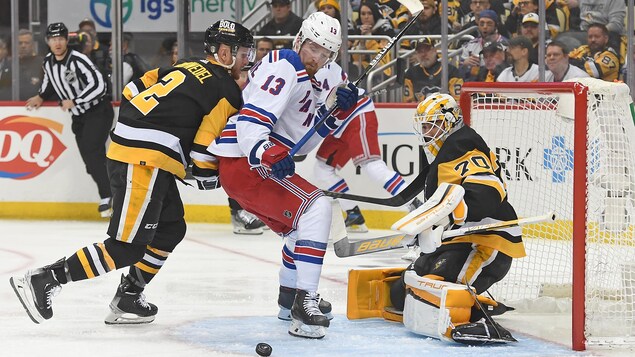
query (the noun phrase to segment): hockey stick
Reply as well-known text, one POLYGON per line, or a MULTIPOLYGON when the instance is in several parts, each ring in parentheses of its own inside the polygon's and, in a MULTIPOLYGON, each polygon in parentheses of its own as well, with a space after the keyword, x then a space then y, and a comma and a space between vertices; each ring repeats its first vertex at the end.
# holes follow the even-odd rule
MULTIPOLYGON (((397 0, 408 9, 413 16, 406 25, 402 28, 398 34, 391 38, 386 46, 382 48, 380 52, 375 56, 366 69, 359 78, 355 80, 354 85, 357 86, 374 68, 385 55, 414 23, 422 12, 423 6, 419 0, 397 0)), ((308 141, 318 130, 332 113, 337 109, 337 105, 333 105, 316 123, 313 127, 309 129, 305 135, 296 143, 289 153, 290 156, 294 156, 308 141)))
MULTIPOLYGON (((346 236, 337 241, 333 244, 335 253, 339 257, 347 257, 401 248, 405 245, 401 242, 410 242, 415 236, 404 234, 396 234, 383 237, 371 238, 350 242, 346 236)), ((553 222, 557 218, 553 211, 543 215, 525 218, 499 222, 451 230, 443 232, 442 239, 465 235, 483 233, 494 230, 504 228, 542 222, 553 222)))
POLYGON ((334 198, 346 199, 361 202, 371 203, 380 205, 396 207, 402 206, 411 202, 424 188, 428 170, 424 168, 410 184, 399 193, 392 197, 388 198, 379 198, 362 196, 338 192, 328 191, 322 191, 326 196, 334 198))

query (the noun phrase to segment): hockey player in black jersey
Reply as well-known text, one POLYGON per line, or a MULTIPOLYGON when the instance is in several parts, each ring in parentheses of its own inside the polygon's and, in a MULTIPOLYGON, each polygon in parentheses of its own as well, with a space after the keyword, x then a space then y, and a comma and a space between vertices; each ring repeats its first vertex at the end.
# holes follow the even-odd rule
MULTIPOLYGON (((463 124, 461 110, 451 95, 434 93, 418 104, 414 118, 414 127, 423 142, 430 163, 425 186, 426 203, 393 225, 393 230, 419 232, 417 237, 422 253, 407 269, 391 268, 361 271, 349 277, 349 281, 356 281, 360 289, 349 289, 349 306, 369 306, 361 302, 367 281, 377 280, 390 286, 390 296, 377 316, 400 321, 410 330, 416 333, 445 340, 469 344, 501 343, 515 341, 511 334, 490 317, 508 311, 504 305, 480 295, 506 275, 510 268, 512 260, 526 255, 521 236, 521 228, 516 226, 480 234, 473 234, 441 239, 443 231, 461 226, 466 227, 517 219, 517 215, 508 200, 506 188, 501 176, 501 169, 496 157, 479 134, 463 124)), ((369 313, 360 313, 358 317, 369 317, 369 313)))
POLYGON ((162 267, 168 256, 185 235, 186 229, 183 204, 175 180, 183 180, 188 164, 193 164, 192 174, 197 180, 199 189, 213 189, 219 187, 216 159, 206 151, 207 146, 220 134, 230 116, 238 112, 242 105, 241 90, 235 81, 240 75, 240 69, 255 58, 253 37, 243 25, 227 20, 220 20, 208 28, 205 35, 206 59, 184 59, 170 67, 153 69, 126 86, 117 124, 111 133, 112 142, 107 151, 109 176, 113 195, 113 213, 105 241, 81 248, 68 258, 63 258, 51 265, 29 271, 22 277, 12 277, 9 282, 32 320, 37 324, 53 316, 51 299, 60 289, 62 284, 96 277, 126 266, 130 267, 128 275, 124 276, 110 305, 111 312, 106 318, 106 324, 145 323, 153 321, 158 310, 156 306, 147 302, 142 291, 162 267))

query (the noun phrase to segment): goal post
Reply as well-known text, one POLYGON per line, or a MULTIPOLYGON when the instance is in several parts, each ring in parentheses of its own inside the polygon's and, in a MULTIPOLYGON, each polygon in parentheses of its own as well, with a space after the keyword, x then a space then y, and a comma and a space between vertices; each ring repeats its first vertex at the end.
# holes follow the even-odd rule
POLYGON ((635 198, 635 127, 631 110, 631 99, 627 85, 586 78, 571 82, 549 83, 465 83, 462 89, 460 102, 465 122, 478 132, 497 155, 502 175, 506 182, 510 201, 521 218, 553 210, 560 219, 554 223, 537 224, 522 228, 528 257, 515 260, 508 275, 490 290, 498 300, 509 302, 537 301, 546 297, 570 301, 572 348, 580 351, 591 345, 635 345, 635 240, 634 236, 635 198))

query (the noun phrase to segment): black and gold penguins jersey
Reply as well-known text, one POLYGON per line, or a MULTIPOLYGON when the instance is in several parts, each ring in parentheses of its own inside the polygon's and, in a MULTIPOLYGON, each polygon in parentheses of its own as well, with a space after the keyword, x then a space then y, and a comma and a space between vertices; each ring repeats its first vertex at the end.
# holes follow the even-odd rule
MULTIPOLYGON (((468 208, 468 212, 465 227, 472 225, 491 223, 517 219, 515 211, 508 201, 506 187, 501 177, 501 169, 494 153, 489 148, 481 136, 468 126, 463 126, 447 137, 430 166, 426 181, 425 195, 426 199, 430 198, 440 183, 445 182, 460 185, 465 189, 464 200, 468 208)), ((513 258, 519 258, 526 255, 522 239, 520 234, 514 234, 518 229, 504 229, 486 234, 474 234, 456 237, 443 244, 464 243, 474 243, 497 250, 513 258)))
MULTIPOLYGON (((403 90, 403 102, 420 102, 426 98, 430 93, 437 93, 441 91, 442 77, 442 67, 441 62, 437 62, 429 68, 425 68, 420 65, 415 66, 410 68, 406 71, 403 90)), ((449 65, 448 68, 449 72, 448 81, 448 92, 454 99, 458 101, 460 96, 460 92, 464 81, 456 67, 449 65)))
POLYGON ((185 178, 185 170, 190 163, 201 169, 217 169, 216 159, 206 151, 207 146, 219 135, 225 126, 228 118, 239 110, 242 105, 241 90, 227 70, 215 62, 204 59, 186 59, 178 62, 173 67, 159 68, 146 72, 144 76, 129 83, 122 92, 125 98, 122 102, 117 123, 111 134, 112 141, 107 152, 108 158, 126 163, 156 167, 169 172, 181 178, 185 178))

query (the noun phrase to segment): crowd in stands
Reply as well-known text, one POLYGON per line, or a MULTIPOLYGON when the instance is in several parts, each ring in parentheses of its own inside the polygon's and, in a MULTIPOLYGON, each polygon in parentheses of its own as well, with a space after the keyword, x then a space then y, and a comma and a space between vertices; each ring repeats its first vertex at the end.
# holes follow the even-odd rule
MULTIPOLYGON (((442 28, 441 0, 420 0, 423 5, 422 13, 404 35, 421 37, 399 42, 399 52, 390 51, 378 65, 387 64, 397 56, 407 56, 407 66, 388 66, 376 77, 378 82, 394 76, 399 80, 391 85, 401 87, 404 102, 420 102, 427 94, 441 89, 441 60, 448 61, 448 93, 458 98, 462 84, 468 81, 501 81, 534 82, 539 80, 539 51, 540 35, 539 0, 449 0, 447 18, 450 37, 458 33, 470 35, 449 42, 451 51, 457 55, 442 60, 439 38, 442 28)), ((609 81, 624 80, 627 47, 626 28, 626 0, 546 0, 545 19, 545 76, 545 81, 560 81, 571 78, 589 76, 609 81)), ((407 24, 412 15, 398 0, 314 0, 303 13, 294 13, 292 0, 270 0, 269 5, 271 20, 253 32, 257 37, 258 59, 273 49, 291 48, 292 41, 288 39, 297 33, 303 19, 313 12, 321 11, 341 21, 342 5, 347 6, 348 19, 344 20, 353 39, 348 42, 349 56, 337 60, 348 62, 349 76, 354 79, 366 69, 371 59, 407 24)), ((42 56, 35 54, 33 33, 21 29, 16 39, 0 39, 0 100, 11 99, 11 79, 10 40, 19 40, 20 76, 20 99, 27 98, 37 92, 40 82, 42 56)), ((133 40, 132 34, 126 33, 123 38, 124 84, 151 68, 171 64, 178 56, 175 38, 165 39, 161 44, 159 53, 153 58, 144 59, 131 51, 133 40)), ((88 18, 79 23, 74 47, 90 57, 102 72, 110 78, 112 66, 108 49, 99 42, 94 23, 88 18)))

